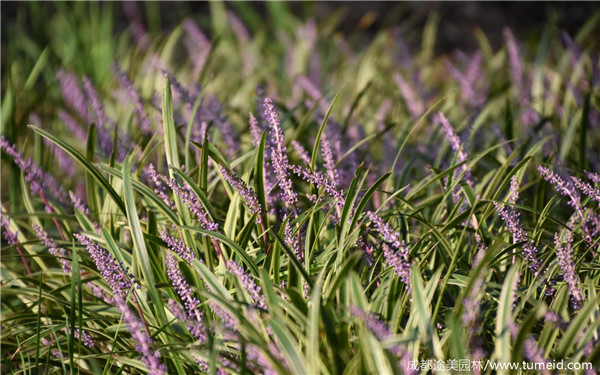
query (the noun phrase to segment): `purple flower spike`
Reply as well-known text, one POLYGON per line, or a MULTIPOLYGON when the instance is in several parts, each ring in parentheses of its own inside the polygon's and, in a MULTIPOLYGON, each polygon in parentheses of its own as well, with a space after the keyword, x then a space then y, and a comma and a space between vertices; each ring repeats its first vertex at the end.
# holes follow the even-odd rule
POLYGON ((571 179, 572 183, 586 195, 590 197, 592 199, 600 203, 600 189, 596 188, 576 177, 571 177, 571 179))
POLYGON ((600 184, 600 175, 596 173, 590 172, 586 172, 587 177, 594 183, 599 184, 600 184))
POLYGON ((179 196, 183 203, 187 205, 190 210, 197 218, 199 223, 204 229, 212 231, 218 231, 219 227, 217 223, 213 222, 205 208, 188 185, 181 186, 174 180, 162 175, 158 175, 173 191, 178 196, 179 196))
POLYGON ((115 304, 122 314, 127 329, 130 333, 137 344, 136 349, 142 356, 142 361, 150 372, 152 375, 161 375, 166 374, 166 368, 160 361, 160 356, 159 352, 152 349, 153 341, 146 333, 144 325, 131 309, 128 305, 124 296, 120 294, 115 294, 114 298, 115 304))
MULTIPOLYGON (((75 338, 80 340, 83 345, 89 348, 91 348, 95 346, 95 342, 89 333, 88 334, 85 330, 81 330, 78 328, 76 328, 73 335, 75 338)), ((62 331, 68 334, 70 332, 70 328, 66 327, 62 329, 62 331)))
POLYGON ((96 116, 97 124, 98 128, 104 128, 107 123, 108 125, 108 120, 104 112, 103 106, 98 94, 91 81, 86 75, 82 79, 84 84, 84 88, 87 96, 94 111, 96 116))
MULTIPOLYGON (((142 356, 142 360, 145 365, 151 374, 161 375, 166 373, 166 368, 160 361, 159 353, 151 348, 153 342, 146 332, 144 325, 127 304, 127 296, 133 284, 130 280, 133 276, 127 273, 110 253, 85 236, 80 234, 75 234, 76 239, 87 248, 99 271, 110 287, 113 293, 113 297, 111 301, 119 310, 122 314, 122 318, 128 330, 137 344, 136 349, 142 356)), ((131 299, 135 301, 132 294, 131 299)))
POLYGON ((179 255, 182 259, 186 260, 189 265, 192 266, 191 262, 195 257, 195 256, 191 249, 187 246, 185 244, 182 240, 175 238, 171 236, 166 232, 164 231, 160 233, 161 239, 167 244, 169 248, 179 255))
MULTIPOLYGON (((361 321, 365 323, 366 327, 381 341, 388 339, 392 334, 387 325, 379 320, 374 316, 364 311, 359 306, 351 306, 350 309, 351 314, 361 321)), ((410 369, 408 365, 409 363, 410 355, 407 349, 397 344, 391 347, 390 350, 399 360, 398 366, 403 369, 405 374, 415 374, 419 373, 410 369)))
MULTIPOLYGON (((445 116, 440 112, 438 115, 443 131, 453 151, 458 154, 457 159, 457 163, 462 163, 467 161, 468 157, 466 153, 463 148, 459 138, 456 134, 453 127, 445 116)), ((467 170, 467 166, 463 164, 459 169, 460 173, 464 172, 465 180, 470 186, 473 186, 470 175, 469 171, 467 170)), ((455 177, 457 174, 455 172, 455 177)))
POLYGON ((50 238, 46 232, 36 224, 31 225, 35 231, 37 236, 43 244, 47 247, 49 251, 53 256, 57 257, 62 266, 63 271, 67 274, 71 274, 71 264, 68 259, 68 255, 65 249, 57 245, 54 239, 50 238))
POLYGON ((2 135, 0 139, 0 147, 6 154, 10 156, 18 167, 22 170, 25 175, 25 179, 30 185, 32 193, 43 195, 48 194, 61 203, 66 204, 67 202, 67 195, 64 189, 54 177, 35 164, 31 158, 24 158, 22 152, 17 152, 15 144, 13 145, 2 135))
MULTIPOLYGON (((134 284, 131 280, 133 279, 133 275, 127 273, 127 269, 123 269, 121 264, 106 250, 102 248, 88 237, 80 234, 74 234, 75 238, 83 245, 85 246, 101 274, 108 284, 112 291, 115 299, 118 297, 125 299, 129 293, 134 284)), ((134 299, 133 294, 130 298, 134 299)))
POLYGON ((339 181, 339 176, 337 170, 335 166, 335 161, 331 147, 328 138, 324 133, 321 142, 322 153, 323 157, 326 171, 330 181, 333 187, 337 189, 337 181, 339 181))
POLYGON ((249 275, 245 273, 241 266, 239 266, 235 261, 231 260, 227 263, 227 267, 232 274, 237 277, 240 282, 244 287, 249 294, 253 301, 262 309, 266 310, 267 308, 263 297, 260 292, 262 287, 256 285, 253 279, 249 275))
POLYGON ((564 238, 564 242, 559 238, 558 234, 555 234, 555 238, 556 254, 559 261, 559 264, 563 272, 563 279, 568 285, 572 303, 575 310, 579 310, 581 307, 584 299, 583 298, 580 283, 576 271, 573 259, 572 240, 573 240, 571 231, 567 230, 564 238))
POLYGON ((381 237, 386 242, 381 245, 386 263, 394 269, 395 274, 401 278, 402 282, 408 286, 410 284, 411 268, 411 263, 409 259, 410 249, 401 238, 400 233, 392 229, 388 224, 384 222, 382 218, 373 212, 369 211, 367 215, 374 224, 376 229, 381 237))
POLYGON ((273 146, 271 150, 271 160, 282 191, 282 197, 289 208, 294 207, 297 201, 297 193, 294 191, 292 182, 289 176, 288 170, 289 166, 283 132, 280 126, 279 116, 275 109, 272 99, 266 97, 264 101, 265 111, 265 116, 270 127, 270 132, 273 139, 273 146))
POLYGON ((173 287, 184 303, 185 312, 190 316, 199 321, 202 321, 202 314, 198 307, 200 301, 194 296, 190 286, 183 276, 179 268, 176 260, 171 253, 168 253, 166 259, 167 273, 173 285, 173 287))
POLYGON ((291 165, 289 167, 292 172, 306 181, 313 184, 319 188, 323 188, 325 192, 336 200, 336 202, 339 206, 343 206, 345 203, 345 199, 342 193, 337 190, 331 181, 330 181, 318 172, 311 172, 308 168, 300 167, 302 166, 291 165))
MULTIPOLYGON (((202 320, 198 320, 197 318, 189 316, 174 299, 169 299, 168 304, 169 309, 178 320, 185 323, 186 327, 191 334, 197 339, 198 339, 200 344, 205 342, 208 340, 207 333, 207 328, 202 320)), ((203 316, 202 312, 200 312, 200 318, 204 317, 203 316)))
POLYGON ((570 200, 568 204, 575 209, 575 211, 581 221, 586 241, 591 244, 593 240, 586 225, 587 220, 586 219, 581 204, 580 197, 573 184, 563 179, 557 174, 543 166, 539 165, 537 168, 539 172, 546 181, 552 184, 557 192, 564 196, 569 198, 570 200))
POLYGON ((384 243, 382 244, 382 248, 384 256, 386 260, 387 264, 393 268, 396 275, 399 276, 404 284, 409 285, 411 272, 410 267, 411 265, 408 259, 409 252, 409 248, 402 242, 400 248, 395 252, 391 247, 384 243))
POLYGON ((71 191, 69 191, 69 198, 70 196, 72 202, 75 209, 85 214, 89 214, 89 209, 83 200, 76 195, 76 194, 71 191))
POLYGON ((262 215, 262 209, 255 192, 247 186, 243 180, 236 176, 229 170, 223 166, 219 165, 219 170, 222 174, 226 181, 238 191, 244 200, 249 209, 252 214, 257 214, 256 220, 257 224, 262 222, 261 213, 262 215))
MULTIPOLYGON (((95 89, 91 81, 85 75, 83 78, 84 88, 89 101, 94 111, 97 120, 96 126, 98 133, 98 140, 100 148, 104 153, 107 156, 111 155, 113 148, 113 140, 109 131, 106 127, 109 123, 109 121, 104 112, 103 106, 98 94, 95 89)), ((123 159, 122 150, 119 159, 123 159)), ((89 123, 93 122, 90 118, 89 123)))
POLYGON ((154 191, 165 204, 172 209, 175 209, 175 203, 171 200, 169 198, 167 191, 167 186, 163 185, 163 181, 166 177, 158 174, 155 169, 154 164, 149 164, 145 171, 144 171, 147 176, 154 186, 154 191))
POLYGON ((293 218, 291 214, 287 214, 283 220, 286 221, 287 219, 284 230, 284 241, 292 250, 296 256, 299 261, 302 257, 302 252, 299 239, 298 238, 298 234, 294 235, 294 229, 290 223, 293 218))
POLYGON ((393 230, 388 224, 384 222, 382 218, 373 212, 371 211, 366 214, 375 225, 375 228, 379 233, 383 240, 389 243, 393 248, 399 249, 402 245, 400 238, 400 233, 393 230))
MULTIPOLYGON (((498 202, 494 202, 494 205, 500 216, 507 226, 513 237, 513 243, 526 242, 523 246, 523 253, 529 264, 529 268, 533 271, 536 276, 540 273, 540 265, 537 256, 537 249, 534 245, 532 240, 529 239, 527 233, 522 226, 519 219, 520 213, 514 209, 508 209, 498 202)), ((509 194, 509 203, 514 205, 517 201, 519 196, 518 189, 518 183, 515 175, 511 180, 511 188, 509 194)))

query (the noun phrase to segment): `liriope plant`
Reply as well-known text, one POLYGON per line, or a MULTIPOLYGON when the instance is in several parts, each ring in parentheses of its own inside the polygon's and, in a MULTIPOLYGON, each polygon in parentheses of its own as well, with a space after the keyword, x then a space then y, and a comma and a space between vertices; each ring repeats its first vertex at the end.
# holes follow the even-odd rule
POLYGON ((477 31, 478 51, 437 57, 433 54, 438 16, 432 15, 425 26, 420 50, 408 48, 400 35, 412 30, 384 29, 365 45, 334 33, 335 13, 322 22, 298 19, 281 4, 267 10, 272 22, 266 29, 255 22, 257 14, 249 5, 236 5, 238 12, 214 1, 205 31, 189 18, 165 35, 149 33, 135 2, 123 5, 130 27, 126 34, 113 33, 111 4, 90 15, 83 6, 58 6, 52 25, 67 30, 64 46, 49 43, 25 79, 13 70, 3 87, 1 148, 3 155, 2 236, 2 371, 9 373, 236 373, 294 374, 373 373, 453 373, 459 360, 468 361, 471 373, 511 373, 489 367, 489 363, 587 363, 591 367, 576 372, 595 373, 600 367, 600 314, 598 244, 600 238, 599 115, 596 32, 600 16, 594 14, 574 39, 549 27, 533 53, 505 28, 505 46, 493 51, 483 33, 477 31), (101 55, 89 65, 68 63, 74 45, 101 55), (107 41, 75 35, 74 25, 106 34, 107 41), (27 99, 42 80, 50 83, 38 104, 27 99), (52 65, 46 51, 51 51, 61 64, 52 65))

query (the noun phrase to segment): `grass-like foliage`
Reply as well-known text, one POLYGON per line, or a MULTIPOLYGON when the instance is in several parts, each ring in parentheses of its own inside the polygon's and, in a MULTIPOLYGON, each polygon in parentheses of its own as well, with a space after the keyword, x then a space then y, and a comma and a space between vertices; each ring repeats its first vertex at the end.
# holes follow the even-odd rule
POLYGON ((367 15, 354 32, 336 32, 344 10, 314 19, 296 17, 285 3, 252 4, 211 2, 210 14, 183 20, 170 30, 161 29, 159 7, 155 4, 25 4, 19 7, 18 20, 3 26, 2 114, 1 372, 9 374, 188 374, 192 373, 339 374, 428 373, 421 363, 449 365, 457 359, 498 363, 587 362, 600 370, 600 124, 599 13, 593 14, 574 36, 551 24, 530 38, 520 40, 506 27, 501 45, 492 47, 483 31, 472 31, 480 46, 474 51, 437 55, 435 49, 439 15, 413 16, 401 24, 366 35, 367 15))

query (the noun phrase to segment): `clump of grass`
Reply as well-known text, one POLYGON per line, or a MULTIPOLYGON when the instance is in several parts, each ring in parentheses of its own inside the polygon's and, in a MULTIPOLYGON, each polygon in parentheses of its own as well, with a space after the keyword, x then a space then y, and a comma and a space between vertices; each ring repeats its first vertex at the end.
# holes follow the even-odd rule
POLYGON ((31 43, 29 51, 9 46, 16 57, 27 52, 40 57, 28 73, 14 68, 3 78, 2 313, 2 370, 11 373, 414 373, 414 361, 462 359, 497 362, 587 362, 599 370, 598 243, 600 238, 599 117, 600 82, 595 71, 599 14, 594 14, 573 39, 550 25, 536 43, 524 44, 505 28, 505 44, 495 51, 478 31, 479 50, 434 57, 437 16, 429 17, 418 49, 411 38, 401 42, 396 29, 383 29, 367 44, 334 33, 336 16, 320 21, 296 19, 283 3, 266 7, 271 24, 265 28, 251 5, 237 3, 238 13, 214 1, 209 19, 187 20, 165 34, 150 30, 133 2, 124 6, 131 26, 124 32, 113 31, 114 5, 57 5, 50 24, 66 31, 64 45, 31 43), (83 30, 105 33, 102 40, 80 35, 83 30))

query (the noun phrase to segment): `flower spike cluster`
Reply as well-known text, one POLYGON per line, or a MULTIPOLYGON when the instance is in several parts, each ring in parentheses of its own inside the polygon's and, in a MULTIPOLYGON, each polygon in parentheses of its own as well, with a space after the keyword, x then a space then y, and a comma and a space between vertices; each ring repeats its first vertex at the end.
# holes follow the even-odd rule
POLYGON ((15 163, 24 173, 26 182, 30 184, 31 190, 33 194, 48 194, 53 197, 59 202, 65 204, 67 203, 67 195, 64 189, 53 176, 46 172, 29 158, 24 158, 22 152, 16 150, 16 146, 11 144, 3 134, 0 138, 0 148, 8 155, 12 158, 15 163))
POLYGON ((572 242, 573 240, 571 231, 567 230, 564 237, 564 243, 556 233, 555 237, 556 255, 559 260, 559 264, 563 272, 563 277, 569 288, 569 292, 571 295, 571 299, 573 306, 576 310, 580 309, 584 300, 582 294, 580 283, 577 275, 573 258, 572 242))
POLYGON ((229 170, 221 165, 219 165, 219 170, 227 182, 237 190, 243 198, 245 203, 248 207, 251 213, 257 215, 256 220, 257 224, 258 223, 262 222, 262 208, 259 202, 255 192, 247 186, 243 180, 236 176, 229 170))
POLYGON ((57 257, 62 266, 63 271, 67 274, 71 274, 71 264, 68 258, 66 250, 63 248, 58 246, 54 240, 48 236, 47 232, 37 225, 33 224, 32 226, 41 242, 47 247, 49 251, 53 256, 57 257))
POLYGON ((265 115, 270 127, 270 132, 273 142, 271 153, 271 160, 282 191, 282 197, 288 207, 288 208, 295 207, 297 200, 297 194, 294 190, 292 182, 289 176, 289 167, 285 143, 283 131, 280 126, 279 117, 271 98, 264 99, 265 115))
POLYGON ((196 195, 188 185, 180 185, 174 180, 163 175, 159 175, 157 176, 168 185, 177 196, 179 196, 183 203, 187 205, 191 213, 195 215, 199 223, 204 229, 212 231, 218 231, 219 227, 218 223, 213 222, 209 214, 196 195))
MULTIPOLYGON (((151 374, 161 375, 166 373, 166 367, 161 363, 159 353, 152 349, 152 340, 146 332, 144 325, 128 305, 127 298, 130 290, 133 284, 132 280, 133 276, 127 273, 111 254, 86 236, 79 234, 74 234, 77 240, 86 247, 96 266, 103 277, 109 285, 113 293, 111 301, 118 309, 122 314, 122 318, 128 330, 137 344, 136 349, 142 356, 142 360, 151 374)), ((135 301, 132 294, 131 299, 135 301)))
MULTIPOLYGON (((133 275, 127 273, 127 269, 123 269, 121 264, 106 250, 102 248, 96 243, 86 236, 79 234, 74 234, 75 238, 83 245, 86 247, 98 270, 108 284, 112 291, 114 296, 121 296, 122 298, 126 298, 135 282, 133 281, 133 275)), ((135 298, 131 296, 133 300, 135 298)))
POLYGON ((240 282, 244 287, 250 295, 254 302, 262 309, 266 310, 267 308, 264 298, 260 293, 261 287, 256 285, 254 281, 248 274, 244 272, 243 268, 234 261, 231 260, 227 263, 227 267, 232 274, 237 277, 240 282))
MULTIPOLYGON (((494 202, 495 207, 503 221, 506 223, 515 243, 524 242, 523 249, 523 253, 529 265, 529 268, 533 271, 536 276, 540 273, 540 264, 537 258, 537 249, 529 238, 527 233, 522 226, 519 219, 520 213, 515 209, 508 209, 498 202, 494 202)), ((518 186, 518 182, 516 176, 512 176, 509 194, 509 204, 515 204, 519 197, 518 186)))
POLYGON ((383 240, 382 249, 387 263, 393 268, 395 272, 407 286, 410 284, 411 268, 411 264, 409 259, 410 249, 400 237, 400 233, 393 230, 388 224, 384 222, 382 218, 373 212, 369 211, 367 215, 374 224, 377 231, 383 240))

